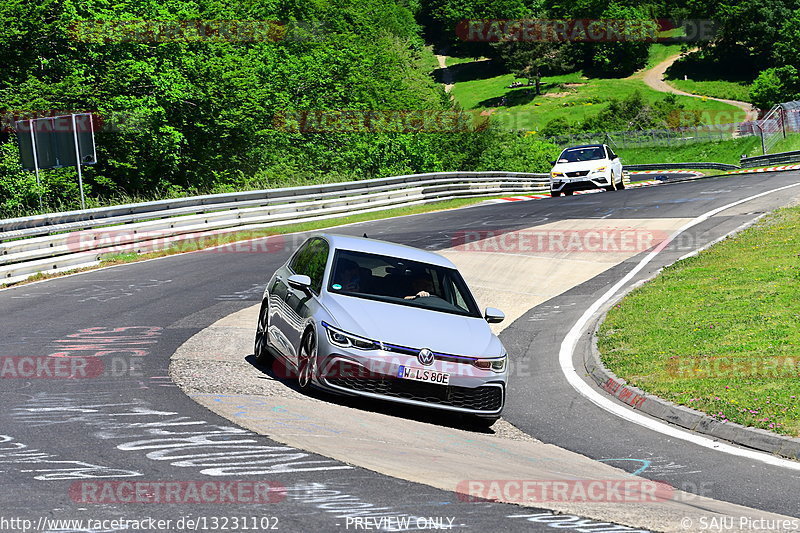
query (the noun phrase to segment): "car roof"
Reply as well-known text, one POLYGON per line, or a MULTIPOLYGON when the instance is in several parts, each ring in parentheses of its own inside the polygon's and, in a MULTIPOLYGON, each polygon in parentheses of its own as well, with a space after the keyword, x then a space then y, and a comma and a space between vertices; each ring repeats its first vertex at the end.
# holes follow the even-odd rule
POLYGON ((577 149, 590 148, 601 148, 605 146, 604 144, 593 144, 591 145, 583 145, 568 147, 564 149, 564 151, 569 150, 577 149))
POLYGON ((457 268, 451 261, 440 255, 432 252, 422 250, 412 247, 371 238, 356 237, 346 235, 325 233, 320 236, 328 240, 332 248, 376 254, 405 259, 455 269, 457 268))

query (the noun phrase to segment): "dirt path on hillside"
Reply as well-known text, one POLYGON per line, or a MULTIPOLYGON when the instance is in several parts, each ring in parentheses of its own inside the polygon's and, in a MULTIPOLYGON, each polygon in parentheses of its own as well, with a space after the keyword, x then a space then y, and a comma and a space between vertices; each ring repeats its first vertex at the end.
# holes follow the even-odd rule
POLYGON ((442 81, 444 85, 445 92, 450 93, 454 85, 453 80, 453 76, 452 71, 448 68, 446 64, 446 60, 448 56, 436 54, 435 56, 438 62, 440 70, 442 68, 442 81))
MULTIPOLYGON (((664 79, 664 75, 666 71, 682 54, 677 54, 670 57, 648 70, 645 70, 635 74, 631 77, 641 78, 645 84, 656 91, 698 98, 703 98, 703 96, 689 93, 678 89, 668 84, 664 79)), ((704 97, 710 100, 726 103, 742 109, 746 114, 745 121, 751 121, 758 119, 758 111, 749 103, 740 101, 716 98, 712 97, 704 97)))

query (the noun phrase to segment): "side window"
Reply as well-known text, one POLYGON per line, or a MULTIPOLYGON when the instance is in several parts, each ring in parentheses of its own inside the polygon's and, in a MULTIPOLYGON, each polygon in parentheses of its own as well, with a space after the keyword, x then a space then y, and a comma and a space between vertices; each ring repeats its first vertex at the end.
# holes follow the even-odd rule
POLYGON ((292 271, 296 274, 306 275, 311 278, 311 288, 317 295, 320 292, 324 273, 329 251, 329 244, 323 239, 315 238, 306 242, 297 252, 289 265, 292 271))
POLYGON ((290 262, 289 267, 295 274, 308 275, 308 262, 309 250, 313 240, 308 240, 299 248, 290 262))

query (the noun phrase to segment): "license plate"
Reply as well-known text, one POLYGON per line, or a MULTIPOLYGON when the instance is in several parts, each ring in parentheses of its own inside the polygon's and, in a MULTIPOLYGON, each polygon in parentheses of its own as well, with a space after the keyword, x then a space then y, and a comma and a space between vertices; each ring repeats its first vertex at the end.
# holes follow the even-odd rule
POLYGON ((450 374, 449 373, 426 369, 413 367, 399 366, 397 377, 402 379, 406 379, 429 383, 433 383, 445 385, 449 385, 450 374))

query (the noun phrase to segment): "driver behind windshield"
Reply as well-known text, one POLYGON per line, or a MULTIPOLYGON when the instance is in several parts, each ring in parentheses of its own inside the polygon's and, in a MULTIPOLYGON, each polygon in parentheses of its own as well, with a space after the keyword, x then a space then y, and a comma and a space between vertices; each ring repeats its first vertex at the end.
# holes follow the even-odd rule
POLYGON ((337 270, 338 277, 337 282, 341 287, 333 287, 335 288, 340 288, 352 292, 359 292, 361 284, 360 273, 358 265, 353 261, 346 259, 342 259, 338 261, 337 270))
POLYGON ((431 277, 424 272, 417 272, 412 275, 410 287, 413 294, 403 298, 406 300, 411 300, 422 297, 430 297, 434 290, 433 283, 431 277))

